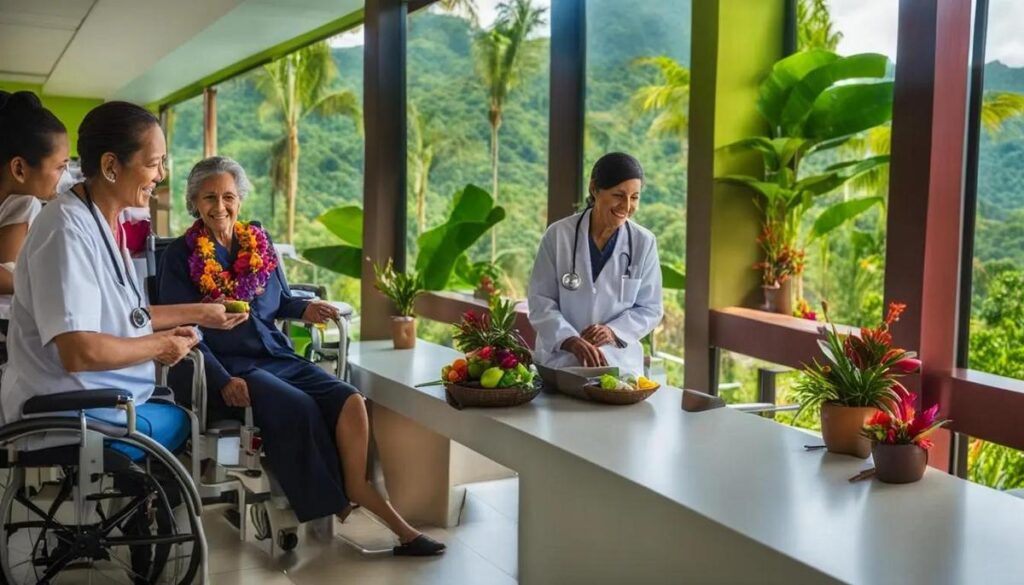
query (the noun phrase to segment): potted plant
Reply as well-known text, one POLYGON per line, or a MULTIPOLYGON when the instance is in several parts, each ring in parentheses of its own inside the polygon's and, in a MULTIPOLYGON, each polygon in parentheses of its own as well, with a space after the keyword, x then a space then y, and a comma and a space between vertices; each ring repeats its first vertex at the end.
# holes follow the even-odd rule
POLYGON ((795 249, 780 238, 777 231, 766 225, 757 241, 766 255, 764 260, 755 264, 754 268, 760 270, 762 274, 762 288, 764 295, 764 301, 763 310, 789 315, 793 313, 793 295, 791 287, 792 277, 802 273, 803 266, 804 252, 795 249))
POLYGON ((511 406, 527 402, 535 397, 539 390, 535 373, 532 367, 532 356, 529 348, 515 326, 516 315, 514 302, 498 298, 492 298, 489 313, 479 315, 472 311, 465 312, 461 322, 455 326, 453 338, 456 347, 465 354, 443 368, 441 373, 449 401, 454 406, 511 406))
POLYGON ((903 391, 898 402, 872 415, 862 429, 863 436, 871 441, 873 458, 875 465, 875 476, 881 481, 888 483, 911 483, 921 479, 927 465, 927 451, 933 444, 926 437, 935 430, 946 424, 947 420, 938 418, 939 404, 934 405, 920 414, 913 408, 917 395, 903 391))
POLYGON ((861 328, 858 334, 841 334, 829 318, 827 303, 822 304, 827 325, 823 327, 824 337, 818 343, 825 357, 824 364, 815 359, 811 365, 805 367, 794 389, 795 397, 802 411, 807 408, 820 407, 822 436, 828 451, 866 458, 871 452, 870 441, 861 433, 865 422, 878 411, 898 402, 905 390, 898 380, 900 376, 918 371, 921 366, 914 353, 893 347, 890 329, 905 308, 903 304, 891 303, 885 320, 876 328, 861 328))
POLYGON ((409 349, 415 347, 416 335, 416 323, 413 310, 415 299, 424 292, 423 281, 417 272, 408 273, 397 271, 394 267, 393 262, 390 258, 384 268, 374 264, 376 279, 375 287, 394 303, 398 314, 392 317, 392 335, 395 349, 409 349))

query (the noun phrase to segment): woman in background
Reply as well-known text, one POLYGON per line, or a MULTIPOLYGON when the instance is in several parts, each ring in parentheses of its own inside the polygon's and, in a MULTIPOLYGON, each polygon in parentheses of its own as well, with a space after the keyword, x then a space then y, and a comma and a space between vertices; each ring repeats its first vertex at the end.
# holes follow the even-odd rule
POLYGON ((26 91, 11 93, 0 91, 0 267, 0 295, 12 295, 14 262, 25 240, 30 225, 42 208, 40 200, 49 200, 55 197, 58 185, 69 164, 69 142, 66 129, 53 113, 44 108, 36 95, 26 91))

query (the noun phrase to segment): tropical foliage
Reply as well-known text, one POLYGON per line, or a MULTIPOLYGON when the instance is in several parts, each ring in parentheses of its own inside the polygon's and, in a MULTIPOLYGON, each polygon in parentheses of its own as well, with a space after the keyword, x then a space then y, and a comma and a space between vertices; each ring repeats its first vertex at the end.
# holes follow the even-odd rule
MULTIPOLYGON (((531 34, 540 26, 545 23, 544 16, 546 9, 534 6, 531 0, 509 0, 498 5, 498 18, 489 30, 479 32, 474 41, 474 53, 477 71, 487 92, 488 106, 487 118, 491 128, 491 147, 492 195, 497 201, 499 192, 499 132, 502 126, 505 103, 511 91, 522 83, 524 77, 539 70, 545 42, 539 39, 532 39, 531 34)), ((495 262, 497 255, 497 229, 491 233, 491 261, 495 262)))
MULTIPOLYGON (((804 215, 815 209, 816 199, 839 188, 852 179, 888 163, 888 154, 846 160, 832 164, 817 174, 801 174, 801 163, 806 156, 840 146, 852 136, 888 122, 892 112, 892 82, 883 80, 890 64, 887 57, 877 54, 861 54, 844 57, 825 50, 809 50, 792 55, 777 62, 760 87, 757 108, 769 127, 769 135, 748 138, 725 147, 728 152, 758 152, 763 159, 762 176, 728 175, 718 177, 719 181, 743 186, 755 192, 755 203, 764 216, 764 229, 793 262, 802 257, 807 244, 828 234, 882 201, 881 197, 866 197, 839 202, 819 212, 809 232, 802 233, 804 215)), ((783 268, 767 263, 773 272, 801 273, 803 266, 798 264, 783 268)))
POLYGON ((299 128, 301 120, 309 114, 350 116, 357 124, 361 124, 361 114, 358 97, 353 92, 344 90, 330 91, 330 83, 338 74, 327 43, 322 41, 289 54, 265 66, 255 82, 265 99, 259 110, 260 115, 278 120, 281 128, 280 138, 272 145, 270 176, 274 192, 285 194, 287 227, 283 241, 291 244, 294 239, 300 151, 299 128))

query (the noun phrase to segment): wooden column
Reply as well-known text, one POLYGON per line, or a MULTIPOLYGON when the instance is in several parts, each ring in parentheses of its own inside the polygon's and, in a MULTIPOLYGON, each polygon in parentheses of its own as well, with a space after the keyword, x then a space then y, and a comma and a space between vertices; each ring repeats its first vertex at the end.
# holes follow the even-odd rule
POLYGON ((586 188, 583 165, 584 145, 586 50, 586 31, 585 0, 556 0, 551 6, 550 88, 548 224, 573 214, 586 188))
POLYGON ((390 338, 390 319, 394 308, 374 287, 373 263, 383 263, 392 257, 397 268, 404 269, 406 262, 406 88, 405 84, 406 6, 402 0, 367 0, 365 7, 364 92, 365 161, 364 182, 364 257, 361 287, 361 338, 365 340, 390 338))
POLYGON ((217 89, 213 87, 204 88, 203 96, 204 158, 217 155, 217 112, 216 101, 217 89))
POLYGON ((708 392, 714 391, 710 309, 755 303, 759 275, 751 268, 758 258, 757 238, 760 220, 749 191, 738 187, 716 184, 713 177, 723 174, 757 174, 762 164, 756 154, 738 156, 716 151, 719 147, 749 136, 764 134, 767 130, 755 107, 760 82, 783 52, 785 0, 766 0, 755 3, 743 0, 703 0, 693 3, 693 47, 691 61, 690 140, 688 172, 685 344, 685 387, 708 392))
MULTIPOLYGON (((895 332, 895 342, 905 348, 918 350, 924 365, 921 380, 924 407, 940 402, 945 410, 951 403, 952 375, 956 365, 958 297, 961 241, 963 172, 966 137, 972 0, 901 0, 893 117, 892 158, 887 233, 885 300, 904 302, 908 307, 895 332)), ((936 467, 946 468, 947 441, 940 441, 929 460, 936 467)))

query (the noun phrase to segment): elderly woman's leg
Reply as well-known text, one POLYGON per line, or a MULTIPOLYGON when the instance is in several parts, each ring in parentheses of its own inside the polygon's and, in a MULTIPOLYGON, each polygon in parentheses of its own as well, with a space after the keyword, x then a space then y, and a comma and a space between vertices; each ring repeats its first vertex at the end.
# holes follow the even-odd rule
POLYGON ((335 433, 340 457, 342 463, 345 489, 350 500, 364 507, 382 519, 399 537, 402 543, 411 541, 420 534, 417 530, 410 526, 382 496, 366 478, 367 456, 369 443, 369 423, 364 398, 359 395, 351 395, 345 402, 337 422, 335 433))

